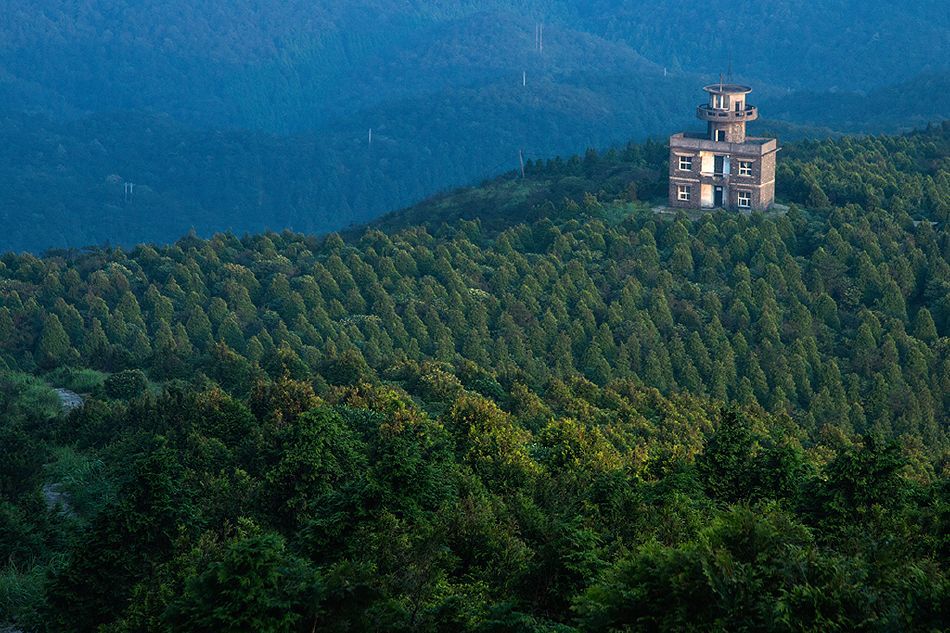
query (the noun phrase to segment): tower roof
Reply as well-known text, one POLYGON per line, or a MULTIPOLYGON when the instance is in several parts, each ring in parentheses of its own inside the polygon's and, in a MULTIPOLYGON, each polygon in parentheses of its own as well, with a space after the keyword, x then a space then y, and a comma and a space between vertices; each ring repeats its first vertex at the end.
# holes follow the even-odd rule
POLYGON ((715 83, 704 87, 705 91, 711 94, 747 94, 753 91, 751 87, 739 84, 725 83, 715 83))

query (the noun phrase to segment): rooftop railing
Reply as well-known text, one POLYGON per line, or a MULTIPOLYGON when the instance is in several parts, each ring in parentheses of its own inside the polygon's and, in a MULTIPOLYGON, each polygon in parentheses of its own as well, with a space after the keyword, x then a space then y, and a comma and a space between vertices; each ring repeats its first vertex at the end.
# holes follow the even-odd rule
POLYGON ((704 104, 697 107, 697 117, 702 120, 711 121, 734 122, 732 121, 751 120, 757 118, 757 107, 748 105, 741 110, 731 110, 714 108, 708 104, 704 104))

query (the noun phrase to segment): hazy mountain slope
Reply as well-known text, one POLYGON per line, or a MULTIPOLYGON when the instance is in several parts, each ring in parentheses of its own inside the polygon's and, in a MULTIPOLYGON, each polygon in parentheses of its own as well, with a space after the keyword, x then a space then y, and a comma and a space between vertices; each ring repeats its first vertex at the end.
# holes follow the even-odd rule
MULTIPOLYGON (((105 243, 168 242, 194 228, 203 236, 226 229, 239 233, 282 228, 319 233, 365 222, 393 208, 403 207, 448 187, 518 168, 519 148, 529 161, 569 153, 575 147, 606 147, 647 135, 672 114, 652 108, 649 93, 619 77, 605 77, 599 90, 550 80, 539 86, 476 85, 445 96, 404 101, 384 109, 361 112, 325 132, 288 137, 239 131, 206 131, 186 127, 167 117, 139 115, 99 115, 64 124, 15 114, 0 117, 0 177, 6 185, 0 192, 0 250, 40 250, 105 243), (136 183, 135 197, 126 202, 123 182, 136 183), (374 125, 374 142, 369 147, 366 128, 374 125)), ((801 136, 827 135, 833 131, 767 119, 754 125, 753 131, 778 133, 785 143, 801 136)), ((651 93, 688 111, 694 91, 658 81, 651 93)), ((659 144, 651 160, 658 165, 666 158, 666 150, 659 144)), ((639 194, 648 198, 663 197, 663 185, 639 194)), ((627 174, 618 176, 617 190, 626 186, 627 174)), ((576 196, 584 191, 575 187, 566 193, 576 196)), ((693 124, 686 117, 675 126, 693 124)))
POLYGON ((485 83, 430 97, 408 99, 357 113, 322 131, 288 137, 237 131, 206 131, 186 127, 169 118, 151 115, 98 115, 64 123, 13 114, 0 118, 0 174, 9 185, 0 194, 0 217, 9 228, 0 238, 0 250, 78 247, 108 241, 121 244, 172 240, 194 227, 202 234, 229 229, 238 232, 288 228, 310 232, 323 232, 366 221, 393 208, 410 204, 450 185, 459 184, 516 167, 521 149, 529 159, 571 152, 575 147, 604 146, 647 135, 662 124, 666 113, 651 109, 651 101, 684 101, 690 93, 671 81, 644 91, 618 77, 604 77, 595 89, 569 76, 557 82, 549 78, 528 86, 485 83), (130 203, 124 200, 124 182, 136 183, 138 193, 130 203), (366 130, 375 129, 371 147, 366 130))
POLYGON ((859 91, 886 85, 920 72, 947 69, 950 58, 950 14, 941 0, 912 0, 900 3, 848 0, 834 2, 737 0, 726 3, 701 3, 688 0, 669 0, 659 3, 642 0, 590 0, 576 5, 590 31, 628 43, 652 60, 680 68, 709 73, 725 72, 729 65, 742 76, 796 89, 826 90, 834 87, 859 91))
POLYGON ((801 125, 832 125, 837 130, 843 132, 861 132, 872 130, 883 132, 906 131, 945 118, 950 110, 950 100, 940 96, 950 94, 950 72, 944 71, 936 73, 925 73, 893 85, 880 87, 864 92, 842 92, 824 93, 804 91, 766 99, 761 102, 761 108, 768 116, 796 122, 801 125))
POLYGON ((172 2, 37 1, 13 0, 0 27, 0 83, 13 93, 25 93, 24 105, 48 110, 148 109, 171 113, 191 121, 281 130, 318 125, 328 102, 350 95, 348 85, 354 79, 378 99, 404 94, 408 87, 426 83, 431 91, 444 87, 445 69, 454 66, 457 77, 469 77, 517 65, 534 49, 534 25, 546 21, 546 54, 582 55, 584 33, 613 40, 678 74, 724 72, 730 64, 738 74, 759 84, 815 89, 866 89, 891 84, 909 75, 945 69, 950 56, 949 21, 939 2, 919 0, 901 5, 847 1, 832 6, 793 0, 765 4, 742 0, 720 13, 705 5, 678 1, 659 4, 633 0, 558 1, 553 3, 502 1, 396 2, 392 0, 363 0, 341 3, 176 0, 172 2), (492 24, 510 22, 516 15, 521 37, 493 38, 492 24), (440 46, 438 39, 451 33, 456 47, 440 46), (575 36, 558 42, 557 28, 575 32, 575 36), (474 44, 482 54, 476 59, 465 54, 474 44))
POLYGON ((530 159, 571 152, 578 147, 610 145, 651 134, 676 114, 655 104, 690 103, 694 88, 670 77, 628 49, 591 36, 551 29, 551 42, 573 38, 579 43, 570 56, 562 51, 516 66, 487 50, 489 41, 511 42, 531 36, 512 20, 497 22, 477 16, 462 22, 447 22, 426 53, 443 89, 428 92, 421 78, 405 82, 403 96, 374 104, 373 87, 392 76, 412 76, 407 59, 380 59, 378 76, 344 82, 347 88, 327 104, 333 121, 319 130, 289 137, 237 131, 208 132, 184 126, 167 117, 103 114, 68 123, 11 115, 0 122, 0 135, 4 140, 3 177, 12 184, 0 197, 0 212, 13 228, 0 239, 0 249, 38 249, 106 242, 170 241, 193 227, 203 234, 228 229, 238 232, 288 228, 312 232, 333 230, 413 202, 439 190, 517 166, 520 149, 530 159), (448 61, 453 54, 486 71, 471 78, 448 61), (484 42, 461 40, 458 33, 471 27, 486 34, 484 42), (139 194, 131 203, 124 201, 124 181, 137 183, 139 194), (602 59, 610 72, 589 70, 602 59), (352 103, 369 103, 361 110, 352 103))
MULTIPOLYGON (((36 83, 78 110, 144 109, 171 113, 185 120, 214 125, 233 125, 281 130, 318 125, 327 102, 341 97, 354 77, 365 87, 378 66, 380 57, 397 59, 405 57, 404 50, 419 51, 431 46, 441 23, 491 8, 484 3, 324 2, 200 2, 189 0, 168 3, 150 2, 21 2, 15 0, 10 19, 0 26, 0 67, 5 68, 8 84, 36 83)), ((389 78, 394 97, 404 93, 402 80, 415 78, 404 75, 389 78)), ((32 106, 44 109, 57 106, 38 100, 32 106)), ((426 67, 415 65, 416 74, 426 67)))
MULTIPOLYGON (((204 235, 216 230, 257 231, 267 228, 323 231, 362 222, 437 192, 517 167, 519 151, 534 159, 666 135, 690 124, 701 86, 728 66, 720 25, 700 18, 705 10, 677 2, 653 6, 638 2, 399 2, 384 0, 338 3, 223 1, 132 2, 13 0, 0 25, 0 107, 13 113, 0 123, 6 161, 0 211, 13 228, 0 237, 0 250, 173 240, 193 226, 204 235), (112 174, 141 186, 135 205, 117 204, 115 190, 103 184, 112 174), (535 27, 545 21, 543 55, 535 46, 535 27), (20 119, 21 111, 44 113, 46 118, 20 119)), ((789 138, 901 130, 950 117, 946 70, 906 78, 940 64, 942 15, 926 2, 895 10, 888 29, 916 47, 888 39, 868 40, 865 31, 885 21, 878 12, 849 1, 834 10, 785 2, 769 5, 783 20, 767 20, 758 5, 733 5, 742 47, 755 47, 757 55, 733 61, 736 78, 755 84, 754 98, 769 121, 760 127, 789 138), (891 69, 899 61, 903 71, 865 83, 843 83, 865 92, 818 92, 870 68, 891 69), (833 41, 823 36, 828 25, 841 24, 851 10, 863 20, 859 29, 839 28, 833 41), (787 92, 806 78, 810 93, 787 92), (836 64, 817 63, 823 53, 836 55, 836 64), (838 54, 849 45, 865 59, 838 54), (934 53, 918 60, 916 43, 934 53)))

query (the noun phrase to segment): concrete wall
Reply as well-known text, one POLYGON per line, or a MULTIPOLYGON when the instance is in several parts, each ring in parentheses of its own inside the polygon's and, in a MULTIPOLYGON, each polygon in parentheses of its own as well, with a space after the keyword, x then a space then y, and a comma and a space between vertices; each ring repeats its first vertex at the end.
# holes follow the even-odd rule
POLYGON ((775 187, 776 156, 777 152, 773 151, 762 156, 761 160, 757 162, 758 169, 754 174, 756 177, 756 181, 762 185, 759 189, 758 205, 757 209, 766 209, 774 203, 775 187))
POLYGON ((669 187, 669 199, 668 206, 675 208, 681 208, 686 209, 699 208, 699 201, 701 193, 699 183, 679 182, 671 180, 669 187), (677 197, 677 185, 688 185, 692 187, 692 196, 689 202, 679 201, 677 197))
POLYGON ((760 170, 758 175, 760 176, 760 182, 775 181, 776 163, 776 156, 777 152, 773 151, 764 155, 760 163, 760 170))
POLYGON ((670 138, 669 185, 669 207, 695 209, 712 207, 714 197, 714 186, 724 187, 724 208, 738 210, 738 191, 749 191, 752 210, 765 210, 774 203, 776 155, 777 143, 774 139, 752 141, 740 144, 729 142, 716 143, 706 139, 676 135, 670 138), (730 173, 724 177, 702 174, 713 174, 716 155, 730 156, 730 173), (688 185, 692 187, 691 200, 687 202, 678 200, 677 185, 688 185), (692 156, 692 167, 689 171, 679 169, 679 156, 692 156), (750 162, 751 176, 739 176, 739 161, 750 162))
POLYGON ((709 136, 710 140, 715 140, 715 130, 721 130, 725 131, 725 142, 740 144, 745 143, 746 137, 746 123, 744 122, 723 123, 717 122, 709 122, 708 127, 709 136))

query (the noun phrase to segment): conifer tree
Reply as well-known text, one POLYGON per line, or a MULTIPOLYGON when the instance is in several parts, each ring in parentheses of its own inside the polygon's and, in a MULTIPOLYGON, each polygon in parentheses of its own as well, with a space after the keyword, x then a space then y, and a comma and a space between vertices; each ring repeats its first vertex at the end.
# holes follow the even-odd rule
POLYGON ((51 314, 46 318, 38 343, 36 353, 36 360, 41 367, 49 369, 69 363, 72 359, 72 350, 68 336, 57 315, 51 314))
POLYGON ((935 324, 930 312, 926 307, 919 309, 915 318, 914 329, 914 336, 923 341, 929 343, 933 343, 937 338, 937 332, 935 324))

